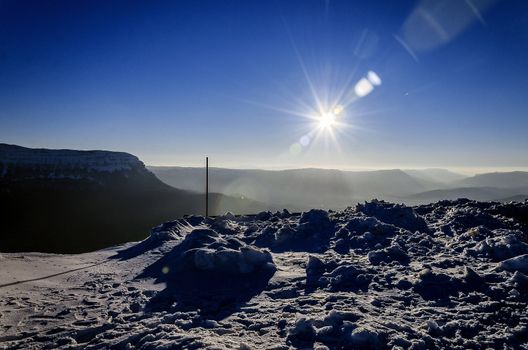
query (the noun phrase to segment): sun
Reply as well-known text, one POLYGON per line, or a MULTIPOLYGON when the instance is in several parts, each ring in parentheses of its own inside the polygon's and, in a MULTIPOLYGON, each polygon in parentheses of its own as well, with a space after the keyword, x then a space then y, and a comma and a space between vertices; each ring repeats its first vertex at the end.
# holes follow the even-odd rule
POLYGON ((329 129, 333 127, 336 122, 336 117, 334 113, 330 112, 322 114, 321 115, 318 119, 318 123, 320 128, 323 129, 329 129))
POLYGON ((339 105, 334 107, 331 110, 320 113, 320 114, 317 118, 319 128, 325 130, 329 130, 335 127, 338 123, 338 116, 342 113, 343 109, 343 107, 339 105))

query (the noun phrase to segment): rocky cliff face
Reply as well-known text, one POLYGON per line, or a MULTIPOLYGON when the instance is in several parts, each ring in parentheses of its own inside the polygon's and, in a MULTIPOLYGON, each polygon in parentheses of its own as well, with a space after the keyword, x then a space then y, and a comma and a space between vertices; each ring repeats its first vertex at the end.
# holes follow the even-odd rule
POLYGON ((75 180, 87 180, 101 182, 106 178, 138 176, 153 176, 138 158, 130 154, 121 152, 97 151, 60 150, 40 149, 32 149, 14 145, 0 144, 0 180, 7 181, 70 179, 75 180))

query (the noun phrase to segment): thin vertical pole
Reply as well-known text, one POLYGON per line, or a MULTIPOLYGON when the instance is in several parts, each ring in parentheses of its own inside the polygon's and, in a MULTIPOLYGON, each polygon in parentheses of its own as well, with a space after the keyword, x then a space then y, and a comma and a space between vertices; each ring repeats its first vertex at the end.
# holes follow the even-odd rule
POLYGON ((208 216, 208 209, 209 191, 209 185, 208 176, 209 178, 208 171, 208 157, 206 157, 206 195, 205 202, 206 200, 205 207, 205 213, 206 219, 208 216))

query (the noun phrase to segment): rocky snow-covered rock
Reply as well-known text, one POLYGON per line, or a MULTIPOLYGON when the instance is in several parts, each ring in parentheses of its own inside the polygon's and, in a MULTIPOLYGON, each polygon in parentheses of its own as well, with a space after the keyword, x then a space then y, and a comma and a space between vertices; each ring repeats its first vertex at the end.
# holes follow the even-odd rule
POLYGON ((412 207, 375 201, 337 212, 314 210, 303 213, 263 212, 253 216, 190 217, 165 223, 153 229, 150 238, 139 243, 71 257, 55 256, 29 257, 27 262, 12 254, 3 254, 2 266, 67 266, 61 259, 84 259, 84 272, 59 274, 49 272, 44 281, 23 277, 29 281, 1 286, 0 325, 5 332, 0 337, 0 348, 125 349, 489 349, 528 349, 528 273, 526 212, 524 203, 499 204, 459 200, 412 207))

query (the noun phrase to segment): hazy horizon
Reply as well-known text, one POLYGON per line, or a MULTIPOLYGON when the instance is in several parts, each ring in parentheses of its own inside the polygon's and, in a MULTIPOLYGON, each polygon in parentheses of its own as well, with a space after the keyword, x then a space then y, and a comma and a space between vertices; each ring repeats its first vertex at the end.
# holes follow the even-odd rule
MULTIPOLYGON (((467 176, 470 176, 484 173, 505 172, 514 172, 518 171, 523 172, 528 172, 528 167, 496 167, 484 168, 444 167, 440 166, 424 167, 410 167, 406 166, 384 167, 375 168, 369 167, 359 168, 361 167, 327 167, 315 166, 287 167, 259 167, 241 166, 241 167, 212 164, 211 159, 210 160, 210 167, 215 168, 220 168, 242 170, 259 170, 276 171, 302 169, 320 169, 329 170, 352 171, 366 171, 389 170, 445 170, 467 176)), ((201 163, 197 162, 196 163, 186 164, 154 164, 144 163, 148 167, 187 167, 192 168, 205 167, 204 162, 201 163)))
MULTIPOLYGON (((445 164, 426 164, 422 163, 414 164, 404 164, 393 162, 386 165, 380 164, 376 166, 353 166, 345 164, 315 164, 306 162, 294 164, 278 163, 264 163, 261 158, 255 157, 250 157, 246 158, 242 161, 235 162, 227 160, 225 156, 217 158, 209 156, 211 166, 220 168, 243 169, 282 170, 308 168, 331 169, 350 171, 387 170, 393 169, 412 170, 441 169, 447 170, 467 175, 472 175, 481 173, 494 172, 528 171, 528 165, 512 166, 456 166, 445 164)), ((183 155, 176 154, 172 156, 168 156, 166 161, 161 162, 156 155, 151 155, 140 152, 134 152, 129 149, 120 148, 98 147, 76 147, 75 145, 53 146, 44 145, 37 143, 27 143, 7 142, 0 140, 4 143, 16 145, 31 148, 64 149, 80 150, 84 151, 97 150, 116 152, 123 152, 132 154, 136 156, 147 166, 172 167, 204 167, 206 154, 191 157, 183 155)))
MULTIPOLYGON (((276 165, 254 165, 260 162, 257 158, 254 163, 240 164, 236 165, 230 162, 218 164, 214 158, 210 157, 210 167, 215 168, 219 168, 243 170, 262 170, 275 171, 301 169, 319 169, 349 171, 365 171, 388 170, 445 170, 462 175, 469 176, 486 173, 501 172, 516 172, 514 171, 528 172, 528 167, 461 167, 439 166, 422 166, 402 165, 371 167, 356 167, 343 165, 327 166, 320 166, 313 164, 303 164, 298 166, 276 165)), ((98 150, 105 151, 130 153, 136 156, 148 167, 185 167, 196 168, 205 166, 205 156, 186 163, 161 163, 154 164, 148 162, 141 156, 122 149, 116 149, 88 148, 84 149, 74 148, 62 148, 48 148, 57 150, 64 149, 71 149, 83 151, 91 151, 98 150)), ((37 146, 31 147, 26 145, 16 144, 18 146, 37 149, 48 147, 37 146)))

